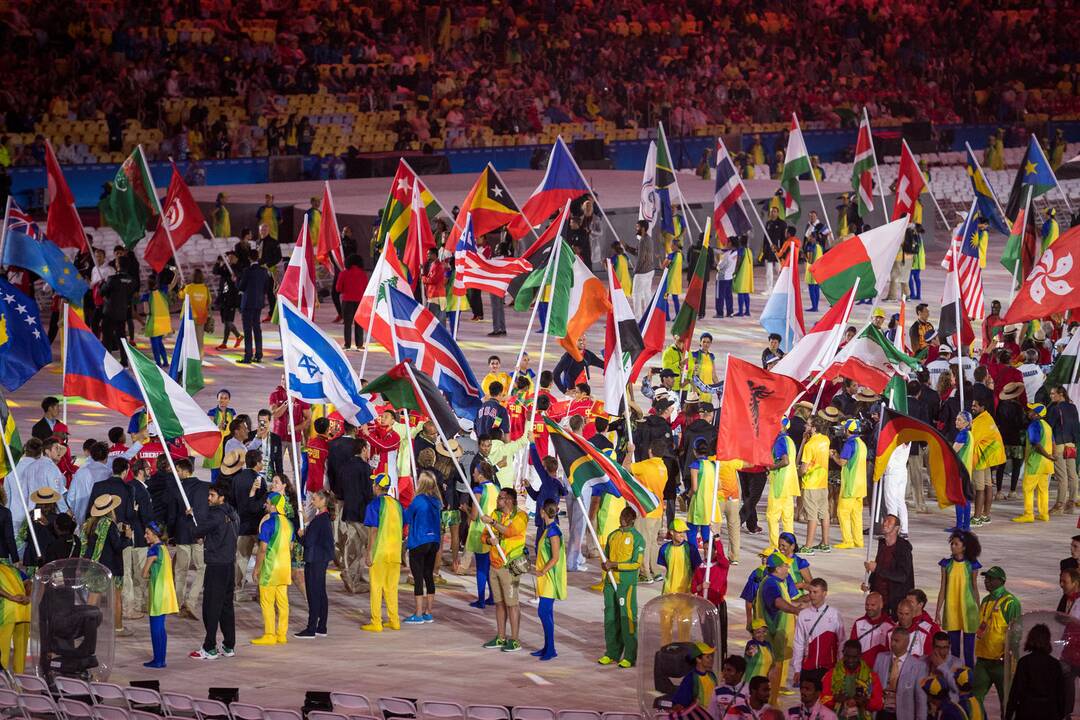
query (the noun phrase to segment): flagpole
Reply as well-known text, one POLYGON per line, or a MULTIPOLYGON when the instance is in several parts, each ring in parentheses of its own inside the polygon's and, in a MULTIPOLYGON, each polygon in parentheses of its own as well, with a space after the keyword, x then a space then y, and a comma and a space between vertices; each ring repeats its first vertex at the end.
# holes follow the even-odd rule
POLYGON ((2 440, 4 450, 7 455, 7 461, 10 465, 11 475, 14 479, 16 490, 26 518, 27 526, 37 557, 42 558, 42 552, 32 518, 30 512, 25 492, 17 471, 16 466, 6 433, 3 428, 0 428, 0 440, 2 440))
MULTIPOLYGON (((227 260, 222 253, 218 253, 217 258, 221 259, 226 268, 229 273, 231 279, 235 282, 236 277, 232 270, 232 269, 227 260)), ((208 233, 207 238, 213 243, 218 239, 214 235, 207 221, 204 218, 204 227, 208 233)))
MULTIPOLYGON (((874 486, 871 498, 871 513, 869 525, 869 535, 868 540, 872 540, 874 536, 874 528, 877 516, 881 506, 883 487, 884 473, 881 477, 874 481, 874 486)), ((881 430, 884 424, 885 415, 888 404, 887 399, 883 399, 881 409, 876 437, 880 437, 881 430)), ((870 562, 873 543, 869 541, 865 543, 866 549, 866 562, 870 562)), ((869 571, 864 574, 864 584, 868 582, 869 578, 869 571)))
MULTIPOLYGON (((965 141, 965 146, 970 156, 975 164, 976 168, 985 181, 996 206, 1003 219, 1007 220, 1005 213, 987 176, 981 166, 976 155, 973 151, 969 143, 965 141)), ((975 193, 977 199, 978 194, 975 193)))
MULTIPOLYGON (((542 374, 548 339, 548 334, 552 314, 550 305, 545 319, 542 336, 540 352, 536 374, 537 381, 535 382, 533 401, 530 412, 530 426, 535 424, 540 387, 540 378, 542 374)), ((560 232, 553 241, 556 243, 553 255, 549 261, 549 267, 557 267, 560 258, 563 242, 562 236, 560 232)), ((546 288, 546 284, 541 286, 540 292, 541 297, 546 288)))
MULTIPOLYGON (((768 239, 768 233, 764 222, 754 206, 750 195, 747 190, 739 173, 738 169, 732 160, 732 166, 735 171, 735 176, 743 192, 739 199, 740 207, 744 198, 749 203, 751 210, 749 214, 755 217, 767 241, 768 239)), ((717 136, 718 141, 723 149, 726 155, 730 160, 731 156, 722 137, 717 136)))
POLYGON ((302 498, 298 452, 292 394, 289 389, 290 381, 291 356, 290 345, 286 339, 289 334, 286 317, 279 304, 278 312, 279 335, 281 343, 283 359, 283 372, 285 377, 286 404, 289 421, 290 443, 290 451, 294 474, 297 508, 297 515, 301 531, 305 526, 305 519, 301 506, 302 498))
POLYGON ((667 138, 667 134, 663 129, 663 124, 661 120, 658 124, 663 138, 668 160, 672 167, 670 168, 673 178, 673 183, 679 196, 679 202, 684 214, 688 215, 693 222, 697 231, 702 232, 702 227, 696 219, 689 211, 679 184, 676 172, 675 164, 667 138))
POLYGON ((848 304, 843 320, 837 326, 835 330, 835 336, 831 344, 831 349, 829 353, 829 359, 815 377, 809 384, 810 387, 815 383, 819 383, 818 389, 811 415, 816 415, 823 392, 824 384, 823 376, 829 364, 831 363, 838 351, 840 340, 843 336, 857 295, 859 285, 861 278, 856 276, 852 289, 851 299, 848 304))
MULTIPOLYGON (((823 200, 809 152, 807 151, 807 158, 810 165, 810 173, 826 225, 834 242, 838 240, 835 235, 831 226, 831 222, 823 200)), ((792 114, 795 125, 799 132, 802 138, 804 151, 806 148, 805 141, 805 137, 802 133, 800 124, 797 117, 797 114, 793 112, 792 114)))
MULTIPOLYGON (((158 428, 159 437, 163 447, 163 452, 175 481, 186 510, 191 511, 191 506, 187 495, 183 487, 173 460, 168 440, 160 426, 158 428)), ((135 371, 131 373, 135 380, 144 401, 146 414, 148 423, 154 421, 152 416, 150 403, 139 372, 135 371)), ((125 338, 121 338, 122 346, 130 365, 134 365, 131 352, 132 349, 125 338)), ((197 520, 192 512, 191 517, 194 524, 198 525, 197 520)))
MULTIPOLYGON (((575 499, 590 535, 597 547, 602 564, 608 562, 607 556, 602 547, 595 529, 589 517, 589 515, 580 496, 575 495, 575 499)), ((607 569, 606 575, 613 588, 617 591, 617 584, 614 578, 613 572, 607 569)))
POLYGON ((10 193, 6 200, 2 230, 0 230, 0 257, 2 257, 2 251, 5 244, 12 200, 10 193))
POLYGON ((866 106, 864 104, 864 118, 868 131, 871 153, 874 161, 875 173, 877 177, 879 192, 882 202, 882 209, 885 222, 887 223, 890 215, 888 209, 883 183, 881 178, 879 165, 877 159, 868 113, 866 106))
POLYGON ((68 421, 68 405, 67 396, 64 391, 64 387, 66 383, 66 376, 68 349, 69 323, 68 322, 68 301, 63 302, 61 311, 62 315, 63 328, 61 336, 61 352, 62 374, 61 396, 62 400, 62 421, 66 427, 68 421))
MULTIPOLYGON (((539 306, 543 300, 543 297, 553 264, 551 260, 555 258, 549 253, 549 261, 543 273, 541 287, 534 300, 529 319, 523 340, 518 352, 510 382, 510 388, 506 388, 508 392, 512 393, 514 389, 517 376, 519 371, 519 367, 535 322, 539 306)), ((455 316, 455 325, 460 316, 455 316)), ((539 375, 537 375, 537 386, 539 383, 539 375)))
POLYGON ((965 407, 964 398, 964 382, 965 376, 963 360, 964 356, 960 307, 962 300, 959 282, 958 261, 956 243, 952 242, 950 250, 953 259, 952 268, 952 273, 957 295, 954 309, 957 338, 956 342, 959 373, 957 385, 959 393, 960 411, 964 411, 965 407))
POLYGON ((1010 286, 1010 306, 1015 298, 1020 282, 1020 276, 1023 263, 1023 253, 1024 237, 1026 234, 1026 227, 1029 221, 1029 214, 1031 211, 1032 195, 1033 193, 1031 185, 1027 186, 1027 193, 1025 202, 1024 221, 1024 226, 1021 230, 1019 241, 1020 244, 1018 257, 1014 265, 1010 286))
MULTIPOLYGON (((410 417, 407 407, 403 409, 409 458, 410 476, 415 483, 416 477, 416 462, 410 434, 410 417)), ((385 301, 390 310, 389 326, 391 337, 392 355, 395 365, 402 362, 397 345, 396 322, 388 294, 385 301)), ((383 297, 383 291, 388 283, 384 282, 376 290, 376 296, 373 308, 373 314, 377 312, 383 297)), ((400 495, 400 488, 395 485, 398 496, 400 495)), ((433 420, 435 416, 429 415, 433 420)))
POLYGON ((1068 210, 1072 213, 1072 209, 1067 196, 1055 173, 1047 155, 1042 149, 1041 144, 1036 135, 1032 135, 1032 137, 1040 151, 1041 156, 1047 160, 1049 171, 1054 180, 1055 184, 1065 203, 1068 210))
MULTIPOLYGON (((623 390, 623 401, 626 438, 632 438, 632 428, 627 387, 630 383, 623 356, 619 324, 612 309, 612 321, 616 347, 616 357, 607 361, 614 360, 618 362, 619 373, 623 390)), ((613 296, 616 291, 614 285, 614 267, 612 261, 607 259, 609 293, 613 296)), ((610 416, 612 409, 605 408, 610 416)))
MULTIPOLYGON (((140 143, 137 147, 148 180, 151 186, 152 196, 157 207, 161 224, 165 231, 172 253, 173 259, 176 265, 181 284, 186 286, 186 283, 173 239, 160 199, 157 194, 157 189, 147 162, 145 154, 140 143)), ((175 171, 175 164, 170 156, 169 160, 175 171)))
MULTIPOLYGON (((590 182, 586 179, 579 166, 576 160, 567 147, 567 154, 573 164, 575 169, 584 182, 588 190, 590 196, 594 202, 597 209, 604 220, 616 241, 618 241, 619 237, 606 213, 604 211, 594 191, 590 182)), ((561 142, 561 134, 557 139, 561 142)), ((563 144, 565 148, 564 140, 563 144)))
MULTIPOLYGON (((714 478, 713 493, 708 524, 710 535, 707 548, 705 569, 702 587, 702 597, 706 598, 709 586, 710 570, 712 566, 713 554, 713 550, 715 543, 715 538, 712 533, 712 529, 718 508, 718 497, 720 489, 720 459, 714 455, 714 478)), ((725 384, 727 371, 725 367, 725 384)))

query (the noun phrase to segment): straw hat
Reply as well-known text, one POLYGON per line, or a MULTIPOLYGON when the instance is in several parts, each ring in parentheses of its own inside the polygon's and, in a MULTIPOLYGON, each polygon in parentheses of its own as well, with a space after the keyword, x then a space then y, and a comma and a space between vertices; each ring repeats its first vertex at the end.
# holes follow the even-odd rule
POLYGON ((1005 400, 1015 399, 1024 393, 1025 387, 1023 383, 1019 382, 1010 382, 1005 385, 1000 395, 1000 399, 1005 400))
POLYGON ((808 415, 813 409, 813 405, 811 402, 803 400, 796 403, 793 409, 796 411, 805 411, 808 415))
POLYGON ((107 515, 121 504, 121 498, 115 495, 107 494, 109 495, 101 495, 96 498, 90 510, 90 517, 99 517, 107 515))
POLYGON ((700 397, 698 393, 694 391, 689 391, 686 396, 685 400, 687 404, 692 403, 696 403, 700 402, 700 397))
POLYGON ((829 422, 838 422, 842 416, 842 414, 838 408, 830 405, 818 411, 818 417, 819 417, 829 422))
POLYGON ((54 489, 50 487, 41 487, 33 492, 30 496, 30 503, 41 505, 55 504, 59 502, 60 498, 60 494, 54 489))
POLYGON ((869 403, 876 402, 880 396, 868 389, 860 387, 857 391, 855 397, 856 401, 869 403))
POLYGON ((449 443, 450 448, 449 452, 444 445, 440 444, 436 445, 436 452, 440 455, 449 458, 452 451, 454 457, 458 459, 462 457, 464 452, 459 443, 456 439, 450 439, 449 443))
POLYGON ((227 476, 233 475, 240 471, 244 465, 245 455, 243 451, 239 450, 232 450, 224 455, 220 468, 220 474, 227 476))

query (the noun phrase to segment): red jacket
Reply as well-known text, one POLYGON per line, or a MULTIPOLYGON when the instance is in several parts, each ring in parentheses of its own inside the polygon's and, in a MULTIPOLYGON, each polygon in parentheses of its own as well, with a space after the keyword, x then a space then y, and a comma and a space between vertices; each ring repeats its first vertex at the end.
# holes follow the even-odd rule
POLYGON ((340 295, 343 302, 360 303, 368 283, 368 275, 362 268, 354 266, 347 269, 339 274, 334 288, 340 295))
MULTIPOLYGON (((725 554, 722 543, 716 542, 714 548, 713 565, 709 570, 709 587, 706 599, 713 604, 719 606, 725 599, 727 588, 730 563, 725 554)), ((694 571, 691 582, 691 593, 695 595, 701 595, 705 578, 705 568, 704 562, 694 571)), ((703 553, 702 560, 706 558, 703 553)))
POLYGON ((445 264, 441 261, 437 260, 430 263, 422 276, 422 280, 424 289, 424 296, 429 299, 446 297, 446 269, 445 264))

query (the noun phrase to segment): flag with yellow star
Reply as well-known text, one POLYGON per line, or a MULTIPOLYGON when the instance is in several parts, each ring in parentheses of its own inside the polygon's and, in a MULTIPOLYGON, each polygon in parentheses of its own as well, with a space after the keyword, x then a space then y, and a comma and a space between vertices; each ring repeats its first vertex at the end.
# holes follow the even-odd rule
POLYGON ((1035 135, 1031 135, 1028 146, 1018 168, 1005 210, 1006 215, 1011 221, 1015 220, 1025 201, 1025 188, 1030 187, 1032 191, 1031 198, 1035 199, 1057 187, 1057 181, 1050 164, 1035 135))
POLYGON ((81 307, 88 286, 71 262, 64 256, 63 251, 47 238, 32 219, 12 202, 8 214, 7 225, 4 230, 3 252, 0 264, 26 269, 42 278, 57 293, 74 305, 81 307))
POLYGON ((5 280, 0 279, 0 341, 0 385, 9 392, 14 392, 42 368, 53 360, 48 334, 42 323, 38 304, 5 280))

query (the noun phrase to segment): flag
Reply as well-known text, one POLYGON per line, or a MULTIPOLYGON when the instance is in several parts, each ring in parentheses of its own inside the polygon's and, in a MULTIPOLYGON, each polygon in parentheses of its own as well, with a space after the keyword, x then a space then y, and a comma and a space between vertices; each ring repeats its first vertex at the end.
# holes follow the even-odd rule
POLYGON ((397 170, 392 182, 390 192, 382 213, 377 238, 388 238, 400 255, 403 251, 411 216, 412 194, 414 183, 419 186, 424 207, 430 221, 445 211, 406 161, 402 157, 399 161, 397 170))
POLYGON ((867 115, 864 114, 858 130, 851 181, 851 185, 857 199, 859 216, 866 217, 874 210, 872 170, 875 164, 875 160, 872 147, 871 132, 867 115))
POLYGON ((785 161, 780 181, 780 185, 784 192, 782 216, 790 225, 797 222, 801 214, 801 197, 799 187, 799 177, 813 171, 801 131, 794 112, 785 155, 785 161))
POLYGON ((730 239, 751 231, 751 223, 741 201, 745 194, 737 169, 734 165, 722 138, 718 138, 716 153, 716 174, 714 192, 713 227, 717 229, 717 246, 723 248, 727 246, 730 239))
POLYGON ((618 414, 627 384, 630 380, 630 372, 635 357, 641 354, 644 348, 644 341, 636 319, 609 261, 608 266, 608 291, 612 306, 607 315, 604 358, 604 409, 610 415, 618 414))
POLYGON ((9 475, 22 457, 22 443, 18 429, 7 402, 7 397, 0 392, 0 430, 3 434, 7 446, 11 451, 11 457, 1 445, 0 448, 0 478, 4 478, 9 475))
POLYGON ((1077 381, 1077 372, 1078 356, 1080 356, 1080 330, 1074 330, 1067 344, 1055 361, 1050 371, 1046 375, 1043 386, 1049 388, 1058 385, 1063 386, 1066 390, 1069 398, 1074 404, 1080 402, 1080 385, 1077 381))
POLYGON ((395 409, 409 409, 427 416, 442 430, 443 436, 449 440, 462 432, 458 418, 431 377, 406 359, 391 368, 385 373, 365 385, 363 394, 380 394, 395 409))
POLYGON ((908 336, 905 330, 908 327, 906 321, 906 295, 902 294, 899 303, 898 315, 893 342, 897 349, 905 354, 909 354, 908 336))
POLYGON ((636 479, 631 472, 605 455, 582 437, 545 416, 543 421, 575 497, 582 497, 585 488, 609 482, 623 499, 642 517, 658 507, 661 501, 652 491, 636 479))
POLYGON ((487 258, 483 257, 476 246, 473 219, 471 214, 466 214, 464 221, 464 231, 459 237, 455 251, 455 268, 453 288, 454 296, 464 296, 467 289, 474 289, 504 297, 511 282, 520 275, 529 273, 533 268, 527 260, 509 257, 487 258))
POLYGON ((119 168, 112 182, 112 189, 102 205, 106 223, 116 231, 127 248, 132 249, 145 235, 149 220, 157 214, 157 203, 152 183, 141 146, 138 146, 119 168))
POLYGON ((857 299, 874 299, 887 289, 891 270, 905 235, 907 222, 905 217, 850 237, 834 246, 810 267, 811 274, 820 286, 821 291, 833 305, 853 285, 856 277, 860 278, 857 299))
MULTIPOLYGON (((472 420, 480 406, 480 387, 467 360, 454 338, 432 313, 407 294, 388 283, 385 287, 385 301, 389 306, 389 314, 394 324, 394 335, 397 345, 395 350, 389 337, 384 345, 399 362, 408 360, 417 368, 430 376, 439 389, 447 395, 454 410, 461 417, 472 420)), ((381 344, 383 339, 376 336, 381 344)))
POLYGON ((189 395, 193 395, 205 386, 202 369, 202 362, 194 320, 190 304, 190 297, 185 296, 180 318, 180 325, 173 350, 169 371, 169 376, 174 380, 182 384, 184 389, 189 395))
POLYGON ((1058 186, 1050 163, 1046 157, 1035 135, 1030 136, 1028 146, 1017 170, 1005 210, 1006 218, 1016 219, 1019 212, 1023 211, 1029 201, 1025 199, 1025 189, 1031 187, 1031 199, 1038 198, 1058 186))
POLYGON ((411 293, 406 277, 405 271, 398 259, 392 243, 386 242, 372 272, 354 317, 355 322, 387 349, 391 346, 389 326, 385 316, 374 312, 375 302, 379 288, 389 282, 402 292, 411 293))
POLYGON ((662 123, 658 127, 655 179, 659 221, 661 232, 670 235, 675 235, 675 229, 672 202, 677 190, 675 182, 674 165, 670 156, 670 151, 662 123))
POLYGON ((697 318, 704 301, 704 285, 706 273, 711 259, 710 236, 712 225, 711 218, 708 217, 688 287, 682 304, 673 322, 671 329, 671 335, 676 338, 684 351, 689 350, 692 340, 697 318))
POLYGON ((205 220, 187 185, 173 163, 170 182, 163 209, 163 214, 154 233, 146 245, 144 257, 155 272, 161 272, 170 258, 177 251, 195 234, 203 231, 205 220))
POLYGON ((14 201, 10 199, 7 216, 7 226, 4 233, 2 257, 0 261, 2 265, 19 267, 31 271, 40 277, 58 294, 73 304, 80 307, 89 288, 72 263, 67 260, 62 250, 41 232, 30 216, 17 207, 14 201))
POLYGON ((643 340, 643 350, 635 356, 630 374, 630 383, 636 383, 645 365, 650 359, 663 350, 666 339, 666 332, 668 305, 667 295, 668 285, 668 269, 665 268, 655 292, 644 314, 638 323, 639 330, 643 340))
POLYGON ((320 223, 318 230, 318 246, 316 250, 316 260, 331 273, 336 269, 341 270, 345 268, 345 258, 343 254, 341 237, 336 218, 329 182, 324 181, 324 191, 321 204, 320 223))
POLYGON ((889 407, 901 413, 908 413, 907 382, 905 378, 899 375, 894 375, 888 382, 883 393, 883 397, 887 402, 889 407))
POLYGON ((306 217, 277 291, 278 297, 289 301, 309 319, 313 318, 314 311, 317 300, 316 273, 315 260, 306 217))
POLYGON ((74 248, 84 251, 89 247, 84 228, 78 213, 73 195, 65 179, 50 142, 45 142, 45 160, 47 180, 47 200, 48 212, 46 226, 46 235, 61 248, 74 248))
POLYGON ((1006 235, 1010 234, 1010 229, 998 209, 996 196, 989 180, 983 172, 969 146, 967 152, 966 170, 970 180, 977 204, 978 212, 989 221, 991 227, 1006 235))
POLYGON ((474 234, 478 236, 482 236, 520 218, 521 212, 493 166, 489 162, 482 171, 462 203, 458 215, 446 241, 447 249, 456 247, 465 227, 466 218, 471 214, 474 234))
POLYGON ((961 343, 966 346, 975 339, 970 324, 971 319, 983 319, 984 299, 981 269, 979 265, 979 248, 977 218, 974 201, 967 216, 957 229, 953 237, 951 246, 943 264, 947 272, 943 290, 941 317, 938 333, 943 336, 955 335, 957 331, 955 318, 957 313, 954 303, 959 302, 959 313, 963 325, 961 343))
POLYGON ((1013 279, 1013 287, 1017 288, 1022 280, 1029 272, 1041 247, 1034 223, 1034 216, 1031 212, 1030 187, 1025 194, 1025 204, 1021 206, 1013 221, 1010 233, 1000 261, 1013 279))
POLYGON ((725 375, 723 399, 718 431, 716 458, 720 460, 741 460, 750 465, 773 465, 772 447, 780 428, 780 422, 804 389, 801 383, 790 377, 766 370, 729 355, 725 375))
POLYGON ((930 480, 935 490, 935 495, 941 508, 970 502, 974 498, 969 474, 965 465, 956 453, 949 441, 930 425, 890 408, 882 408, 883 415, 877 442, 876 456, 877 460, 874 464, 874 482, 880 481, 887 467, 889 458, 895 449, 904 444, 915 442, 924 443, 924 452, 928 451, 930 480))
POLYGON ((868 325, 865 329, 843 347, 824 372, 825 380, 840 377, 851 379, 877 393, 883 392, 890 379, 897 374, 907 377, 908 371, 917 368, 919 363, 916 359, 899 351, 875 325, 868 325))
POLYGON ((802 382, 829 365, 847 322, 854 299, 852 297, 853 287, 829 309, 813 327, 785 356, 772 367, 772 372, 786 375, 802 382))
POLYGON ((656 186, 656 165, 657 149, 655 141, 650 141, 645 162, 640 196, 638 220, 647 222, 650 235, 660 215, 659 208, 659 199, 656 186))
POLYGON ((436 248, 435 240, 422 203, 422 194, 419 189, 419 180, 414 178, 414 186, 411 194, 410 217, 402 259, 403 264, 408 271, 411 283, 415 288, 419 282, 423 264, 429 250, 436 248))
POLYGON ((370 401, 363 396, 359 380, 341 347, 288 299, 282 297, 279 301, 279 319, 283 350, 287 358, 288 390, 292 396, 311 404, 329 403, 352 425, 361 426, 374 419, 375 413, 370 401))
POLYGON ((69 307, 65 318, 66 328, 65 350, 66 358, 62 392, 66 397, 80 397, 96 402, 125 416, 132 416, 143 407, 143 399, 134 380, 113 355, 109 353, 74 309, 69 307))
POLYGON ((779 274, 762 311, 759 322, 766 332, 778 334, 781 338, 780 348, 786 353, 806 335, 805 329, 799 275, 796 263, 797 253, 789 252, 789 262, 785 262, 779 274))
POLYGON ((925 185, 925 180, 914 156, 911 152, 905 140, 902 147, 899 169, 896 184, 896 198, 891 220, 896 220, 908 215, 913 215, 916 203, 925 185))
POLYGON ((147 410, 165 441, 182 437, 195 452, 204 457, 213 457, 221 444, 221 434, 218 427, 183 388, 149 358, 128 344, 124 338, 123 346, 128 355, 132 370, 145 395, 147 410))
POLYGON ((1080 287, 1080 226, 1069 229, 1060 235, 1057 241, 1042 254, 1027 276, 1003 319, 1004 324, 1009 324, 1048 317, 1077 307, 1077 299, 1073 296, 1080 287))
POLYGON ((8 392, 14 392, 42 368, 52 361, 51 345, 42 324, 37 303, 0 277, 0 383, 8 392))
POLYGON ((521 209, 521 216, 509 225, 509 232, 515 239, 519 239, 563 207, 567 201, 573 201, 584 195, 589 193, 589 186, 577 165, 563 139, 559 135, 551 151, 543 178, 521 209))

